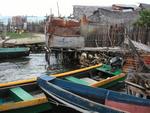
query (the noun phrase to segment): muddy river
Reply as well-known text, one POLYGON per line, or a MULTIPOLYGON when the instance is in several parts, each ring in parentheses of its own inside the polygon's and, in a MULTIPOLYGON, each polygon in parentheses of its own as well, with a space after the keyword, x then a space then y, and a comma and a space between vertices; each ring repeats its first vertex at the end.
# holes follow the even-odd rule
MULTIPOLYGON (((0 83, 4 83, 5 82, 18 80, 22 79, 26 79, 31 78, 37 76, 39 76, 43 74, 49 74, 58 72, 64 70, 61 66, 57 66, 57 68, 52 69, 48 71, 47 72, 46 60, 45 62, 45 57, 44 53, 39 53, 41 54, 31 54, 27 57, 14 59, 5 60, 1 60, 0 63, 0 83)), ((55 63, 56 65, 56 60, 54 56, 52 56, 51 59, 51 64, 55 64, 53 65, 56 66, 55 63)))

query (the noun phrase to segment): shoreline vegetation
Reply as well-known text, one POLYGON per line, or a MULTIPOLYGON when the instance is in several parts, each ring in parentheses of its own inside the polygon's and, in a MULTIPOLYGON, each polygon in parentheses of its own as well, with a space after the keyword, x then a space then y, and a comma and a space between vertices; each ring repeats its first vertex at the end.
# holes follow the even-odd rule
POLYGON ((25 38, 27 38, 38 37, 35 35, 36 33, 27 32, 19 33, 11 32, 7 32, 6 35, 8 37, 11 39, 25 38))
POLYGON ((16 46, 27 45, 30 44, 28 45, 37 44, 45 43, 45 35, 40 33, 25 32, 21 33, 9 32, 7 32, 5 36, 6 36, 5 39, 0 41, 0 46, 3 47, 10 47, 14 46, 14 47, 16 46))

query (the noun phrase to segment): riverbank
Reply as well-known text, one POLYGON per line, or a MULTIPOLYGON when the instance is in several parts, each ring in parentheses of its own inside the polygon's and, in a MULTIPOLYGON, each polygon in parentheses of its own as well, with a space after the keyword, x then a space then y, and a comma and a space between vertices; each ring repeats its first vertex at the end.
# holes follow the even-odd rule
POLYGON ((39 51, 43 50, 43 49, 45 42, 45 36, 44 34, 36 33, 20 34, 22 35, 18 34, 16 34, 12 33, 14 34, 10 34, 4 39, 6 40, 0 40, 0 47, 29 47, 33 53, 35 51, 39 51), (11 37, 8 36, 13 36, 11 37))
POLYGON ((27 37, 23 36, 25 37, 20 37, 20 39, 18 35, 20 34, 16 35, 17 37, 16 38, 12 38, 10 37, 5 40, 1 41, 1 46, 3 42, 4 47, 5 46, 16 46, 21 45, 25 44, 23 45, 32 44, 44 43, 45 42, 45 38, 44 34, 31 33, 31 35, 27 35, 27 37))

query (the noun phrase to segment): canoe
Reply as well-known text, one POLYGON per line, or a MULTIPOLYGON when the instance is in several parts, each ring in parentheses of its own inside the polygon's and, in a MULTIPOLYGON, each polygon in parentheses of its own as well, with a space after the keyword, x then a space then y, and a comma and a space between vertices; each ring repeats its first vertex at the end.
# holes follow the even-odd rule
POLYGON ((34 113, 38 113, 49 110, 53 107, 51 105, 48 101, 45 95, 42 91, 38 86, 36 83, 32 83, 28 84, 19 85, 15 86, 7 87, 0 88, 0 112, 7 113, 33 113, 34 110, 34 113))
MULTIPOLYGON (((102 66, 102 64, 98 64, 96 65, 87 67, 79 69, 73 70, 74 71, 69 71, 61 73, 54 74, 50 75, 53 76, 60 77, 67 76, 78 73, 89 70, 102 66)), ((11 86, 24 84, 36 82, 37 78, 38 77, 34 77, 29 79, 23 80, 18 80, 10 82, 4 83, 0 83, 0 88, 5 87, 11 86)))
MULTIPOLYGON (((126 75, 119 69, 118 69, 115 71, 111 72, 111 70, 110 66, 103 64, 98 64, 96 65, 83 68, 70 71, 56 74, 52 74, 51 76, 52 76, 63 79, 77 83, 82 83, 82 84, 87 82, 87 81, 84 81, 88 78, 88 83, 90 79, 90 83, 86 84, 83 85, 88 85, 92 87, 101 87, 106 88, 111 87, 115 85, 120 81, 123 81, 125 79, 126 75), (96 81, 96 80, 92 80, 91 75, 91 73, 98 73, 104 74, 103 76, 103 80, 101 77, 101 79, 96 81), (83 78, 87 78, 85 79, 83 81, 83 78), (94 83, 92 82, 94 81, 94 83), (107 79, 104 79, 105 78, 107 79)), ((31 83, 36 81, 38 79, 36 77, 26 80, 20 80, 12 82, 5 83, 1 83, 0 86, 0 88, 3 87, 17 85, 27 83, 31 83)), ((95 75, 92 77, 96 77, 96 74, 95 75)))
MULTIPOLYGON (((95 102, 91 100, 85 98, 79 95, 75 94, 73 93, 75 92, 72 92, 68 91, 63 88, 59 87, 59 86, 54 84, 50 82, 47 81, 52 81, 56 78, 54 77, 44 76, 38 79, 38 83, 43 91, 50 96, 49 97, 49 98, 53 98, 54 99, 58 102, 64 104, 66 106, 76 110, 77 111, 84 113, 94 113, 92 112, 97 113, 124 113, 124 111, 121 111, 121 110, 110 107, 107 106, 97 102, 95 102)), ((78 85, 77 83, 76 85, 78 85)))
MULTIPOLYGON (((49 94, 50 97, 53 96, 53 95, 61 100, 65 100, 64 101, 69 103, 71 101, 75 102, 76 106, 80 106, 80 102, 76 104, 76 100, 68 100, 70 99, 69 97, 70 95, 65 93, 65 91, 71 92, 72 93, 78 96, 80 96, 89 100, 94 101, 94 102, 103 104, 107 106, 125 111, 132 113, 149 113, 150 109, 150 100, 146 99, 144 99, 117 92, 101 88, 95 88, 79 84, 78 84, 64 80, 49 76, 42 76, 38 78, 37 82, 43 91, 45 91, 45 93, 49 94), (61 88, 63 90, 58 90, 61 88)), ((74 99, 75 98, 73 94, 72 99, 74 99)), ((83 103, 82 102, 83 105, 81 105, 82 107, 85 104, 83 103)), ((73 104, 72 102, 71 104, 73 104)))
POLYGON ((28 56, 30 52, 30 49, 28 48, 22 47, 18 47, 20 48, 0 48, 0 59, 4 59, 17 58, 19 57, 28 56))
POLYGON ((109 88, 115 85, 120 81, 123 81, 124 80, 126 76, 122 71, 121 69, 112 70, 111 66, 110 65, 102 64, 100 66, 86 70, 81 71, 76 73, 70 74, 65 73, 67 74, 65 74, 61 73, 63 74, 50 75, 53 76, 58 77, 62 79, 63 79, 76 83, 90 86, 94 87, 98 87, 109 88))

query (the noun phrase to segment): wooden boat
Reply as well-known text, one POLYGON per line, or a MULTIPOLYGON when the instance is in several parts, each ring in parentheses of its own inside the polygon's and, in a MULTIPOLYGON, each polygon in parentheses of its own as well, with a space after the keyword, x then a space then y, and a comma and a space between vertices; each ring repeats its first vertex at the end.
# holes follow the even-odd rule
POLYGON ((123 81, 125 78, 125 74, 121 72, 123 71, 121 69, 117 69, 113 70, 112 69, 110 65, 102 64, 97 67, 90 69, 81 71, 76 73, 70 74, 62 74, 64 73, 60 74, 52 75, 53 76, 58 77, 62 79, 63 79, 76 83, 90 86, 95 87, 101 87, 106 88, 111 87, 115 85, 120 81, 123 81))
MULTIPOLYGON (((98 65, 91 66, 75 70, 61 73, 55 74, 50 75, 52 76, 63 79, 73 82, 81 84, 88 85, 94 87, 100 87, 107 88, 115 85, 120 81, 125 80, 123 79, 127 76, 124 74, 120 72, 123 72, 119 69, 118 69, 115 71, 111 72, 111 70, 110 66, 102 64, 98 64, 98 65), (100 74, 103 76, 99 77, 99 81, 98 78, 98 73, 102 73, 100 74), (97 80, 92 79, 92 78, 93 77, 97 77, 97 80), (89 76, 93 76, 91 77, 89 76)), ((13 82, 6 83, 2 83, 1 82, 0 87, 2 87, 17 85, 27 83, 31 83, 36 81, 38 79, 36 77, 26 80, 20 80, 13 82)))
MULTIPOLYGON (((58 86, 53 83, 47 82, 49 81, 53 81, 54 79, 54 77, 44 76, 38 79, 38 83, 44 92, 46 92, 50 97, 63 104, 78 111, 85 113, 98 112, 103 113, 122 113, 124 112, 118 109, 115 109, 101 104, 90 100, 83 97, 75 94, 66 90, 65 89, 58 86)), ((76 85, 78 85, 77 83, 76 85)))
MULTIPOLYGON (((68 76, 74 74, 83 72, 94 69, 94 68, 98 68, 98 67, 102 66, 102 64, 98 64, 96 65, 87 67, 79 69, 74 70, 61 73, 54 74, 50 75, 53 76, 60 78, 58 77, 68 76)), ((28 79, 24 80, 20 80, 4 83, 0 83, 0 88, 5 87, 10 87, 11 86, 24 84, 36 82, 37 81, 37 77, 35 77, 28 79)))
POLYGON ((33 113, 34 110, 34 113, 38 113, 49 110, 53 107, 51 105, 48 101, 46 97, 42 91, 34 81, 33 83, 31 83, 19 85, 0 88, 0 112, 7 113, 33 113))
MULTIPOLYGON (((43 76, 39 77, 37 81, 39 85, 45 93, 49 94, 50 97, 56 97, 57 100, 61 102, 63 102, 60 100, 62 100, 67 103, 70 103, 76 106, 85 106, 88 104, 82 103, 78 103, 83 100, 82 99, 78 101, 75 100, 77 95, 93 101, 97 103, 100 103, 114 108, 133 113, 149 113, 150 109, 150 100, 136 97, 121 93, 115 92, 110 90, 99 88, 94 88, 87 86, 74 83, 64 80, 59 79, 54 77, 46 76, 41 77, 43 76), (70 95, 71 92, 72 95, 70 95), (74 93, 75 95, 75 96, 73 95, 74 93), (69 91, 70 93, 68 93, 69 91)), ((93 105, 92 103, 91 106, 93 105)), ((101 112, 103 112, 102 110, 101 112)))
POLYGON ((0 48, 0 59, 14 58, 23 57, 24 56, 28 56, 30 51, 30 49, 29 48, 25 48, 21 47, 19 48, 0 48))

